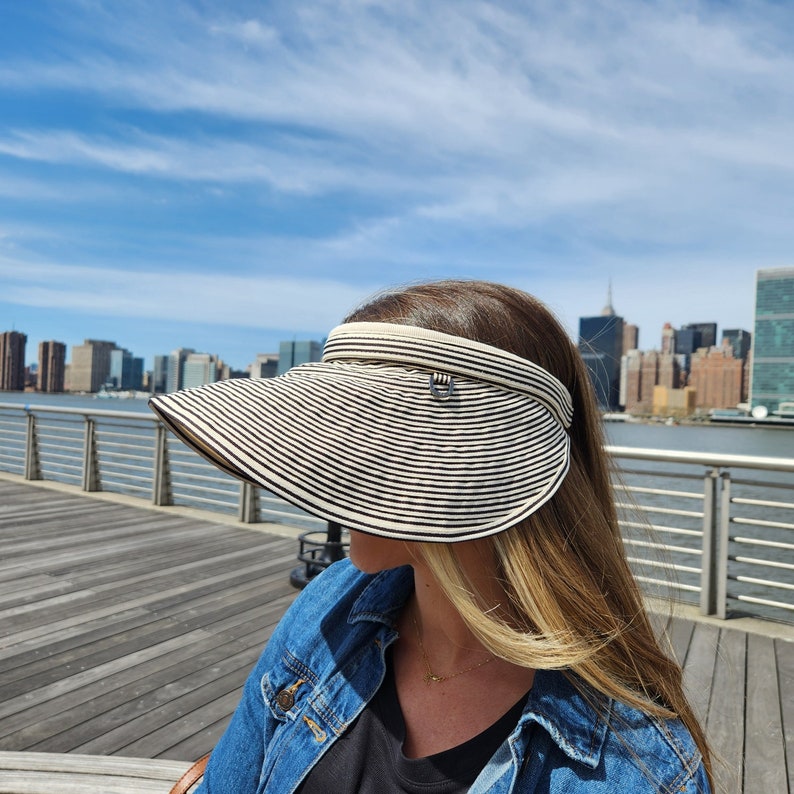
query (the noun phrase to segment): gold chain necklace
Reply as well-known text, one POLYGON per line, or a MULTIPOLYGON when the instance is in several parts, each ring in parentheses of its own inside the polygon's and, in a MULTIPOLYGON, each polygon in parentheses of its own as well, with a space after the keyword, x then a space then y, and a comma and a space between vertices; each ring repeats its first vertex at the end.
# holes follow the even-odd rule
POLYGON ((494 656, 488 656, 485 660, 449 675, 439 675, 433 672, 422 640, 421 634, 416 617, 415 610, 411 609, 411 616, 416 634, 418 644, 426 671, 423 677, 426 684, 429 685, 434 682, 439 683, 456 677, 479 668, 494 660, 494 656))

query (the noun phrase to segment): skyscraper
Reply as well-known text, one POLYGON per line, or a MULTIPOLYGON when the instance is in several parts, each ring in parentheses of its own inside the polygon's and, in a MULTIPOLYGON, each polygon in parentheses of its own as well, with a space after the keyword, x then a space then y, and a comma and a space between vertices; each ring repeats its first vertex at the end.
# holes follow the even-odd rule
POLYGON ((27 338, 26 334, 15 331, 9 331, 0 334, 0 390, 13 391, 24 391, 25 385, 25 349, 27 338))
POLYGON ((117 348, 115 342, 86 339, 82 345, 72 347, 72 358, 70 370, 70 376, 71 390, 96 393, 106 384, 110 374, 110 360, 111 352, 117 348))
POLYGON ((143 365, 143 359, 134 357, 129 350, 119 348, 110 352, 110 368, 108 381, 117 389, 124 390, 138 390, 142 388, 143 365))
POLYGON ((185 361, 189 355, 195 353, 195 349, 183 348, 179 348, 172 351, 168 359, 166 385, 166 392, 172 392, 180 390, 183 386, 183 366, 185 361))
POLYGON ((38 354, 38 391, 43 392, 59 393, 64 391, 66 344, 56 341, 44 341, 39 343, 38 354))
POLYGON ((183 364, 182 384, 180 388, 193 388, 219 380, 223 364, 215 355, 204 353, 191 353, 186 358, 183 364))
POLYGON ((750 398, 752 409, 762 405, 771 413, 783 411, 794 411, 794 267, 758 270, 756 276, 755 326, 753 336, 751 390, 750 398))
POLYGON ((600 316, 580 318, 579 329, 579 350, 588 369, 598 402, 602 410, 609 411, 618 409, 620 401, 620 389, 621 357, 623 353, 623 338, 624 322, 622 317, 616 315, 612 306, 610 285, 608 300, 600 316))
POLYGON ((722 335, 723 344, 727 341, 733 349, 733 356, 746 361, 751 345, 751 334, 743 329, 724 329, 722 335))
MULTIPOLYGON (((691 352, 701 348, 710 348, 716 344, 717 332, 717 324, 712 322, 707 323, 693 323, 682 326, 682 331, 690 330, 695 332, 695 341, 696 343, 691 352)), ((680 353, 685 351, 676 351, 680 353)))
POLYGON ((742 359, 734 357, 730 344, 719 347, 714 346, 708 350, 702 348, 694 353, 691 358, 691 368, 689 383, 696 391, 696 403, 699 408, 734 408, 741 402, 744 363, 742 359))
POLYGON ((319 361, 322 355, 322 344, 317 341, 312 341, 308 340, 298 341, 281 341, 279 349, 278 370, 278 375, 282 375, 294 366, 297 366, 304 363, 319 361))
POLYGON ((164 355, 156 355, 154 358, 154 366, 150 388, 153 393, 162 393, 166 391, 167 384, 168 366, 169 357, 164 355))
POLYGON ((250 366, 250 377, 255 378, 259 378, 276 377, 278 370, 279 355, 276 353, 261 353, 256 356, 255 360, 250 366))

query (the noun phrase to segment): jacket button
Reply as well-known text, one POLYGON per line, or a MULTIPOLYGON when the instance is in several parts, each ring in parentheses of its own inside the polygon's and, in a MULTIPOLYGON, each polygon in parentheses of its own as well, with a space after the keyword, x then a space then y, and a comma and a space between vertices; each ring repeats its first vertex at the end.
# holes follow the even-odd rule
POLYGON ((288 711, 294 706, 294 694, 285 688, 276 694, 276 702, 283 711, 288 711))

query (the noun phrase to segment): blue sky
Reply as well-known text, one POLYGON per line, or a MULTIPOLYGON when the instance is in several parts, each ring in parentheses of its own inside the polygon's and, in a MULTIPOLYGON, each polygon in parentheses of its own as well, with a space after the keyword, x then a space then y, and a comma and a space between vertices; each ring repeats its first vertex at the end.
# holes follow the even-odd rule
POLYGON ((641 348, 658 347, 662 323, 710 322, 752 330, 755 270, 794 265, 794 2, 533 2, 343 0, 191 2, 148 0, 0 0, 0 329, 27 332, 29 361, 43 338, 78 344, 85 338, 109 339, 145 358, 183 346, 216 354, 240 369, 284 338, 320 338, 363 298, 384 285, 441 277, 487 278, 519 286, 547 301, 575 335, 579 316, 600 313, 611 278, 615 310, 640 328, 641 348))

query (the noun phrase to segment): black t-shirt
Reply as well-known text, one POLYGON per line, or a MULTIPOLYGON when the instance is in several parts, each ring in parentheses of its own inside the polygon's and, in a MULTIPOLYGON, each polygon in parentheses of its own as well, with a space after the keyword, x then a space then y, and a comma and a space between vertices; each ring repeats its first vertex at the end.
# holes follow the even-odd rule
POLYGON ((525 696, 494 724, 473 738, 454 748, 423 758, 406 758, 401 751, 405 735, 405 726, 397 695, 390 655, 388 656, 386 677, 380 689, 347 731, 336 741, 311 770, 297 790, 301 794, 384 794, 393 792, 401 794, 464 794, 517 723, 525 703, 525 696))

